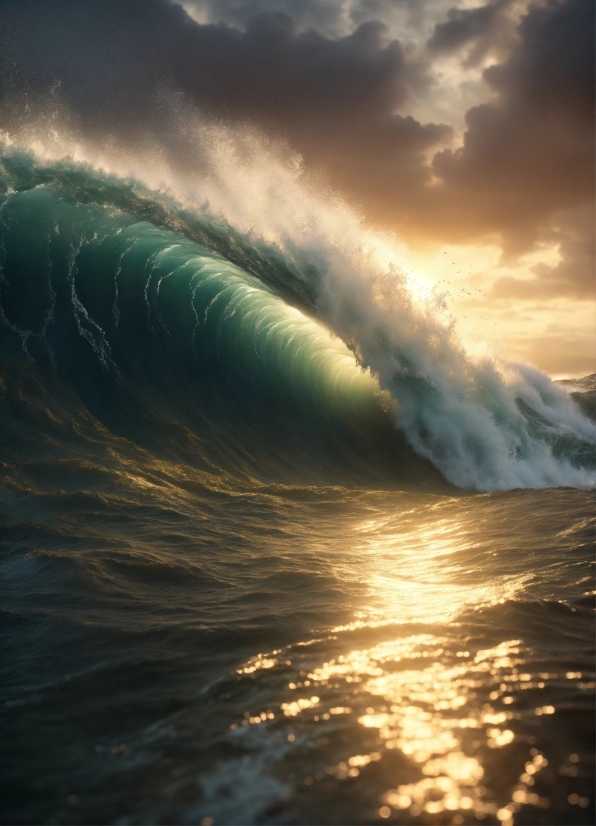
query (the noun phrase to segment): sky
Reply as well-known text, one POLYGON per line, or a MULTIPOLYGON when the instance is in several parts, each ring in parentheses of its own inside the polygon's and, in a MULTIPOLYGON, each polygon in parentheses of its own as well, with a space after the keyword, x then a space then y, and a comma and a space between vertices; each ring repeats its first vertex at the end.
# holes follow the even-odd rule
POLYGON ((36 119, 62 119, 82 140, 115 149, 149 144, 175 156, 177 164, 190 163, 189 135, 172 127, 171 104, 220 123, 248 127, 293 156, 321 190, 351 205, 369 226, 402 244, 406 265, 446 291, 470 346, 490 346, 505 359, 532 363, 557 378, 596 372, 596 329, 594 261, 594 0, 271 0, 0 0, 0 130, 17 135, 36 119))

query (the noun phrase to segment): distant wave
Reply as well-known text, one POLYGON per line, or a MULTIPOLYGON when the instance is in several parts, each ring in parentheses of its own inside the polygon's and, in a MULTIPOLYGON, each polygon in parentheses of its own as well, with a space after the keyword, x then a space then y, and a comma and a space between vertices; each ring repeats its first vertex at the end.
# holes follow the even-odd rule
MULTIPOLYGON (((158 453, 174 453, 185 461, 234 476, 273 481, 320 479, 338 484, 379 483, 440 490, 451 484, 468 489, 594 485, 596 428, 565 391, 535 369, 516 365, 501 373, 491 361, 471 359, 437 308, 437 301, 416 297, 406 276, 391 265, 383 269, 365 256, 359 262, 331 241, 316 260, 296 242, 282 244, 238 231, 219 213, 181 207, 173 198, 72 161, 44 162, 15 147, 2 150, 0 173, 0 353, 4 371, 34 372, 42 384, 30 386, 31 401, 42 385, 52 397, 75 390, 89 412, 107 428, 158 453)), ((0 391, 11 390, 4 379, 0 391)))

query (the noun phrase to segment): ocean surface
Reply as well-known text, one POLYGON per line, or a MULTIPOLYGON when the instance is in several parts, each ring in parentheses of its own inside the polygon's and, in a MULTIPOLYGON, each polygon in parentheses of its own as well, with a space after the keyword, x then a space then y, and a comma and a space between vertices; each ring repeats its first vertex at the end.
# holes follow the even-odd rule
POLYGON ((0 168, 0 818, 2 823, 401 824, 594 824, 594 510, 596 376, 558 385, 533 368, 469 357, 445 315, 442 297, 417 295, 409 278, 335 239, 310 245, 297 233, 274 237, 239 229, 218 209, 180 204, 174 196, 73 161, 44 160, 15 146, 2 148, 0 168))

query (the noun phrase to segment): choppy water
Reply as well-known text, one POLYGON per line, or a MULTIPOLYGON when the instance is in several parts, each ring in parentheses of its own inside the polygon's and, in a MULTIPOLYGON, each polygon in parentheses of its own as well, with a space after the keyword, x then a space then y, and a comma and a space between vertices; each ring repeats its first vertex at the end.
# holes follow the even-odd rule
POLYGON ((206 213, 187 211, 154 192, 70 163, 44 165, 15 150, 3 153, 0 304, 0 504, 2 821, 23 823, 592 823, 594 819, 594 469, 593 378, 566 390, 530 368, 513 368, 507 377, 489 363, 472 363, 437 316, 410 300, 403 280, 363 276, 352 260, 315 261, 295 246, 265 245, 206 213))

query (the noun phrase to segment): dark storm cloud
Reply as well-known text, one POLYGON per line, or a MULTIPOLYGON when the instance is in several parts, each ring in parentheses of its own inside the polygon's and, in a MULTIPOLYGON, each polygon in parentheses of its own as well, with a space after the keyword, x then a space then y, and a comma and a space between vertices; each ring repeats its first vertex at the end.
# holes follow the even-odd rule
POLYGON ((430 54, 455 53, 466 47, 472 47, 464 62, 469 65, 475 65, 489 52, 504 46, 506 42, 511 40, 511 20, 506 16, 514 0, 493 0, 486 5, 468 9, 450 8, 447 14, 447 20, 436 24, 433 33, 427 44, 430 54))
POLYGON ((244 30, 254 15, 265 13, 280 12, 289 15, 301 30, 312 29, 328 37, 336 37, 345 36, 362 23, 374 20, 388 23, 398 18, 403 19, 409 27, 418 28, 423 24, 428 7, 442 7, 446 0, 184 0, 182 5, 203 22, 223 22, 244 30))
POLYGON ((585 126, 593 120, 594 102, 594 42, 595 8, 591 0, 551 0, 545 6, 534 6, 522 20, 520 26, 521 43, 506 63, 490 67, 485 73, 486 80, 492 88, 501 94, 509 108, 526 108, 534 115, 545 117, 571 117, 585 126))
MULTIPOLYGON (((332 186, 360 205, 373 220, 416 236, 451 242, 476 241, 484 236, 501 237, 507 256, 526 252, 536 243, 559 243, 562 260, 558 266, 536 270, 534 282, 500 281, 498 295, 525 296, 531 282, 536 296, 585 295, 592 286, 586 274, 594 252, 587 219, 593 197, 594 11, 592 0, 549 0, 530 7, 508 45, 509 56, 483 73, 493 101, 469 110, 463 148, 436 152, 452 132, 446 125, 424 124, 406 115, 413 95, 432 94, 432 62, 447 52, 469 62, 477 55, 495 51, 507 23, 511 34, 510 0, 494 0, 474 9, 452 10, 433 31, 425 62, 390 36, 383 24, 370 18, 387 15, 393 5, 385 0, 315 3, 310 0, 283 0, 267 6, 283 10, 264 14, 261 0, 228 0, 220 6, 229 23, 201 25, 171 0, 2 0, 0 10, 0 124, 15 129, 37 114, 55 111, 87 140, 107 146, 158 145, 169 162, 181 165, 198 161, 192 135, 172 114, 177 106, 234 123, 248 123, 299 150, 309 169, 323 171, 332 186), (344 18, 350 21, 347 35, 331 34, 344 18), (296 12, 297 23, 283 9, 296 12)), ((450 3, 428 1, 423 8, 446 14, 450 3)), ((407 0, 398 9, 415 7, 407 0)))
POLYGON ((535 285, 538 293, 579 295, 594 286, 586 276, 586 261, 593 258, 593 237, 588 221, 572 219, 574 209, 579 214, 590 213, 594 192, 594 6, 592 0, 568 0, 531 8, 519 25, 520 40, 508 61, 485 70, 484 77, 497 96, 497 101, 472 108, 466 115, 467 128, 463 147, 456 151, 442 151, 435 156, 433 169, 443 182, 443 196, 452 200, 454 225, 459 221, 463 229, 502 233, 506 253, 517 254, 549 235, 560 243, 564 262, 553 271, 543 270, 535 285))
POLYGON ((260 14, 250 18, 244 31, 225 25, 199 25, 178 5, 162 0, 102 0, 93 4, 62 0, 50 4, 36 0, 20 0, 0 5, 4 35, 2 77, 5 118, 30 118, 30 110, 54 99, 74 114, 74 122, 87 138, 105 140, 161 140, 167 135, 168 152, 176 142, 163 107, 165 89, 174 99, 177 92, 201 110, 227 121, 251 123, 297 147, 311 167, 327 171, 335 183, 365 201, 388 175, 405 189, 422 185, 430 175, 422 160, 422 152, 451 133, 449 127, 423 124, 394 112, 407 101, 411 88, 420 88, 425 81, 423 68, 408 59, 398 41, 388 39, 384 25, 374 21, 362 23, 351 34, 333 40, 313 30, 299 31, 290 17, 282 13, 260 14))
POLYGON ((386 42, 384 25, 373 21, 361 24, 350 36, 331 40, 313 31, 298 32, 289 16, 279 13, 251 17, 245 32, 223 25, 200 25, 189 18, 180 6, 163 0, 104 0, 93 4, 64 0, 48 4, 39 0, 21 0, 0 4, 4 33, 2 79, 5 97, 12 91, 38 98, 54 91, 86 121, 99 123, 108 115, 113 125, 151 114, 147 111, 155 104, 155 90, 160 83, 187 94, 193 102, 222 116, 275 124, 288 128, 306 119, 310 125, 318 123, 331 130, 337 119, 362 131, 363 119, 370 122, 373 129, 407 99, 410 85, 417 82, 417 67, 408 64, 398 42, 386 42))

